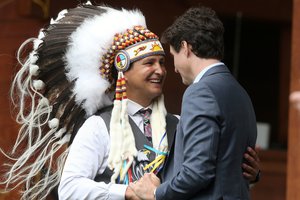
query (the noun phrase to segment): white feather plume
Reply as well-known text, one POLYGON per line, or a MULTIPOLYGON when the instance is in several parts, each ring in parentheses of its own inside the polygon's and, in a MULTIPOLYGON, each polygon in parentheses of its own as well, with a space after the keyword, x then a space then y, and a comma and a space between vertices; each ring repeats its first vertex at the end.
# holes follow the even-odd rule
POLYGON ((107 12, 99 16, 85 20, 71 36, 70 46, 66 53, 65 57, 67 64, 66 68, 68 72, 67 76, 70 81, 76 80, 73 92, 76 94, 76 103, 82 105, 88 115, 95 113, 98 109, 112 104, 111 95, 106 95, 105 91, 109 88, 111 84, 100 76, 100 63, 102 56, 106 54, 113 41, 113 36, 117 33, 123 33, 129 28, 138 25, 146 26, 145 18, 139 10, 132 11, 124 10, 121 11, 105 7, 103 7, 107 12))

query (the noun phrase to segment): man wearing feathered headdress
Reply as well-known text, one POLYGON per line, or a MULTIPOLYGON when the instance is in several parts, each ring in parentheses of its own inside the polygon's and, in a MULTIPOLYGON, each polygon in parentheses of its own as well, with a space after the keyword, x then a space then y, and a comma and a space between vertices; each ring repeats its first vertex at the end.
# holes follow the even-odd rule
POLYGON ((88 3, 72 9, 61 11, 56 20, 52 20, 50 26, 41 30, 38 38, 32 40, 34 44, 33 50, 14 79, 13 88, 14 96, 19 95, 16 104, 20 103, 20 110, 18 116, 18 121, 22 126, 13 153, 23 143, 27 143, 27 147, 8 172, 6 183, 19 185, 25 182, 27 187, 22 195, 24 199, 44 198, 60 181, 59 190, 60 199, 95 199, 100 197, 123 198, 127 188, 126 184, 137 180, 146 172, 152 172, 159 173, 162 167, 176 128, 178 118, 167 113, 164 104, 162 89, 166 74, 163 48, 157 36, 147 29, 144 16, 139 10, 119 10, 104 6, 94 6, 88 3), (33 182, 36 178, 39 173, 38 181, 33 182))

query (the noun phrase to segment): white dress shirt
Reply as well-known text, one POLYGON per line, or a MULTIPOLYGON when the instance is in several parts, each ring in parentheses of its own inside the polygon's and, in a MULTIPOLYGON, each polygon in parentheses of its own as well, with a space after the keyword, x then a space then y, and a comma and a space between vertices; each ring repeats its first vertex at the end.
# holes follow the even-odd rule
MULTIPOLYGON (((92 116, 87 119, 79 130, 74 139, 64 166, 63 172, 58 190, 59 198, 61 200, 93 200, 97 199, 118 200, 124 200, 125 198, 126 185, 100 182, 95 182, 94 179, 97 174, 102 174, 108 165, 108 158, 110 146, 110 140, 108 131, 104 121, 100 116, 92 116)), ((143 133, 143 119, 141 115, 137 113, 143 107, 129 99, 128 104, 128 113, 129 115, 141 130, 143 133)))

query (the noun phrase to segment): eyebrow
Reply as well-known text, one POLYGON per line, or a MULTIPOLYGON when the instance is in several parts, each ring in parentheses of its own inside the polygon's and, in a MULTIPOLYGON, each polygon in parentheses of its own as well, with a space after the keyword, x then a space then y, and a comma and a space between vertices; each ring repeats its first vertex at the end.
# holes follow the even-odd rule
MULTIPOLYGON (((157 59, 158 58, 150 57, 146 57, 143 61, 143 62, 152 61, 156 61, 157 59)), ((166 59, 163 57, 161 57, 157 60, 159 61, 163 61, 166 59)))
POLYGON ((147 58, 143 59, 143 62, 147 62, 157 60, 154 58, 145 57, 147 58))

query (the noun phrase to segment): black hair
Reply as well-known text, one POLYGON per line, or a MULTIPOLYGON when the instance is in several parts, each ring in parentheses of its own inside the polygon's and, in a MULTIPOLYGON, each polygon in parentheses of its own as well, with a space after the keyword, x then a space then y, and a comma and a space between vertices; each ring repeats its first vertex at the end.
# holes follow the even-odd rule
POLYGON ((162 35, 161 40, 164 43, 169 43, 173 47, 176 52, 180 51, 182 41, 186 41, 192 48, 193 53, 199 57, 204 58, 212 58, 222 60, 224 53, 224 43, 223 39, 224 29, 223 24, 216 14, 216 12, 210 8, 201 6, 199 7, 194 7, 187 10, 184 14, 177 18, 171 26, 166 29, 162 35))

